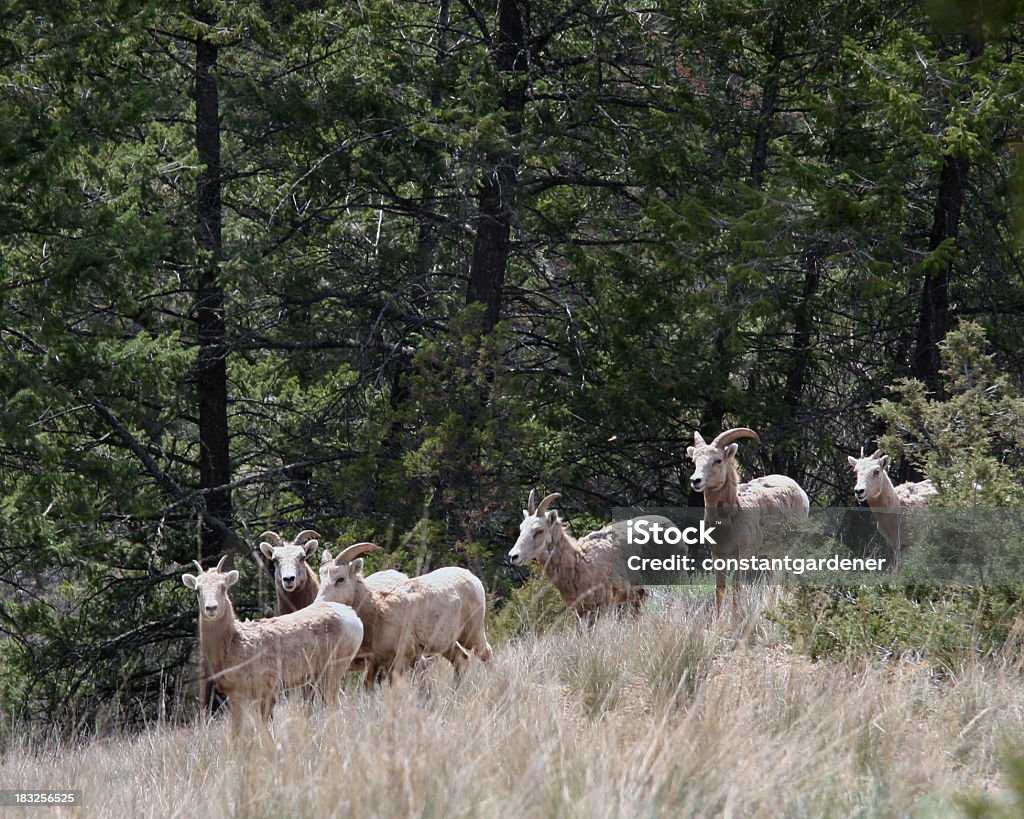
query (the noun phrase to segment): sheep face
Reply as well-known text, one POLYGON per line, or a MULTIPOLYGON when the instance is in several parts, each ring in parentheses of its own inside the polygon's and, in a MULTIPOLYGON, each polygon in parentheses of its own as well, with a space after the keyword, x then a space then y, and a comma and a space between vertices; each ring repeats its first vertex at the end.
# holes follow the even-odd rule
POLYGON ((854 492, 855 496, 859 502, 868 502, 879 497, 883 493, 887 477, 886 471, 890 463, 890 457, 876 452, 874 455, 857 459, 848 455, 848 460, 855 474, 856 480, 854 492))
POLYGON ((707 444, 695 433, 695 445, 687 447, 687 455, 694 463, 695 467, 690 479, 691 488, 696 492, 716 491, 722 488, 727 481, 730 469, 734 467, 735 457, 738 450, 738 444, 732 443, 722 447, 713 443, 707 444))
POLYGON ((559 523, 558 515, 556 510, 547 511, 542 514, 530 514, 528 510, 524 510, 524 519, 520 526, 520 534, 515 544, 508 554, 511 563, 515 566, 521 566, 530 560, 550 551, 556 539, 556 534, 555 530, 559 523))
POLYGON ((363 580, 364 559, 360 558, 339 563, 332 561, 330 551, 325 551, 319 572, 320 580, 320 590, 318 599, 330 602, 352 605, 355 600, 357 584, 363 580))
POLYGON ((220 620, 229 609, 227 604, 229 588, 238 582, 239 576, 238 571, 234 570, 224 573, 214 568, 198 575, 184 574, 181 580, 185 586, 197 592, 201 617, 211 621, 220 620))
POLYGON ((319 542, 314 539, 303 544, 287 543, 283 545, 275 546, 265 541, 260 543, 260 549, 265 558, 274 566, 275 580, 285 592, 292 592, 305 584, 307 579, 306 558, 318 548, 319 542))

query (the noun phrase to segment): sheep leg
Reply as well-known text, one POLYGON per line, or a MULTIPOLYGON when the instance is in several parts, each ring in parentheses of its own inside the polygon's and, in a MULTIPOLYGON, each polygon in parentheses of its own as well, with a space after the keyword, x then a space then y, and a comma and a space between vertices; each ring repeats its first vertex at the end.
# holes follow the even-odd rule
POLYGON ((454 684, 457 685, 461 680, 468 662, 468 653, 457 641, 454 646, 443 653, 442 656, 452 664, 454 671, 454 684))
POLYGON ((721 614, 722 609, 726 592, 726 579, 724 571, 716 571, 716 591, 715 603, 716 615, 721 614))

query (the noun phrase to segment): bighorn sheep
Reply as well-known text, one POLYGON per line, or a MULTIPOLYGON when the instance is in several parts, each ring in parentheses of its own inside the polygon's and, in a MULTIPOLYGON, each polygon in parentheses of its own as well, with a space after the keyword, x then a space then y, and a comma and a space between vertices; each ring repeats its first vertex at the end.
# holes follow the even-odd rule
POLYGON ((364 637, 357 659, 365 659, 367 666, 366 685, 371 688, 385 677, 404 674, 425 654, 440 654, 453 664, 456 685, 463 674, 470 651, 486 662, 492 654, 484 629, 486 598, 481 581, 466 569, 452 567, 444 568, 384 588, 363 577, 363 558, 355 556, 379 547, 368 542, 348 547, 332 559, 330 552, 324 551, 320 569, 321 588, 317 599, 351 605, 364 623, 364 637))
POLYGON ((308 529, 299 533, 293 541, 287 542, 275 531, 266 531, 260 534, 259 550, 273 568, 279 614, 292 613, 310 605, 316 597, 319 587, 317 575, 305 560, 318 548, 321 537, 316 531, 308 529))
POLYGON ((859 502, 868 504, 876 521, 877 530, 885 540, 895 559, 909 546, 905 519, 900 510, 924 507, 928 502, 928 498, 937 494, 937 490, 930 480, 903 483, 898 486, 893 485, 887 473, 891 458, 879 449, 865 458, 862 447, 860 459, 848 455, 848 461, 855 474, 856 480, 854 493, 859 502))
MULTIPOLYGON (((626 575, 623 551, 626 545, 625 521, 613 524, 588 534, 577 541, 568 534, 556 510, 547 509, 552 502, 561 497, 560 493, 549 494, 537 505, 535 491, 531 490, 518 537, 508 556, 513 565, 520 567, 532 559, 537 560, 559 593, 564 604, 575 612, 581 623, 593 625, 598 615, 607 608, 628 604, 637 615, 647 594, 645 587, 632 584, 626 575)), ((673 525, 666 519, 653 517, 650 519, 673 525)))
MULTIPOLYGON (((694 431, 694 444, 686 450, 695 467, 690 480, 692 490, 703 493, 705 506, 705 521, 717 521, 718 536, 711 550, 714 558, 739 558, 753 556, 763 540, 763 513, 785 512, 806 518, 809 514, 809 500, 805 491, 790 477, 774 474, 757 478, 745 483, 740 482, 736 465, 737 439, 748 438, 761 442, 757 433, 748 428, 732 428, 721 433, 710 443, 706 442, 698 431, 694 431)), ((716 610, 720 612, 725 594, 725 571, 716 571, 716 610)), ((739 574, 734 574, 734 596, 739 593, 739 574)))
POLYGON ((182 584, 198 593, 200 642, 217 686, 227 699, 231 711, 233 732, 237 735, 242 721, 243 709, 251 703, 257 703, 264 730, 280 692, 313 684, 329 704, 336 699, 342 679, 363 640, 363 624, 351 607, 335 603, 317 603, 293 613, 256 621, 238 621, 227 591, 238 581, 239 572, 222 572, 226 554, 213 570, 204 571, 198 562, 199 575, 183 574, 182 584))

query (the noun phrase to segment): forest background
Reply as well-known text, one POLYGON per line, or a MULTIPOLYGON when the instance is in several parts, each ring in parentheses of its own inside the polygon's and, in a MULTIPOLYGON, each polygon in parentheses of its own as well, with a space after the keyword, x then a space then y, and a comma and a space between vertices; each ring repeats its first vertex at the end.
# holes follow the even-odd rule
MULTIPOLYGON (((237 604, 249 616, 273 612, 273 587, 249 560, 259 531, 317 528, 331 544, 373 539, 387 549, 387 563, 413 570, 458 563, 481 573, 497 608, 525 574, 504 564, 529 488, 563 492, 562 512, 581 529, 604 520, 612 506, 691 504, 685 448, 698 428, 707 436, 734 424, 758 429, 764 446, 745 448, 747 472, 780 471, 801 482, 817 506, 853 502, 846 456, 892 432, 895 415, 870 411, 884 399, 944 402, 955 389, 939 343, 965 319, 1005 391, 1024 381, 1024 116, 1024 21, 1014 0, 951 2, 594 2, 586 0, 366 0, 360 3, 248 2, 107 2, 4 2, 0 11, 0 384, 0 709, 11 718, 92 725, 109 712, 128 725, 180 705, 194 647, 195 609, 179 583, 183 565, 231 552, 246 575, 237 604)), ((1024 460, 1019 417, 1005 414, 992 462, 1016 469, 1024 460)), ((917 475, 935 452, 907 429, 901 476, 917 475)))

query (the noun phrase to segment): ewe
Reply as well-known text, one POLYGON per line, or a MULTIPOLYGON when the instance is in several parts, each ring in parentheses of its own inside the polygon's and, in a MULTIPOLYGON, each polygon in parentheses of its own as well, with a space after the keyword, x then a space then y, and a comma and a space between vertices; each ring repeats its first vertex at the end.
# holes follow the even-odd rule
POLYGON ((868 504, 876 521, 876 528, 885 540, 895 559, 910 546, 903 509, 926 507, 929 497, 939 494, 931 481, 909 482, 894 486, 886 471, 892 459, 879 449, 869 456, 864 457, 862 448, 860 459, 848 455, 848 461, 856 476, 855 495, 859 502, 868 504))
POLYGON ((319 690, 328 704, 336 701, 341 681, 362 641, 363 625, 351 607, 334 603, 318 603, 293 613, 256 621, 238 621, 227 591, 238 581, 238 571, 222 572, 226 554, 215 568, 204 572, 198 562, 199 575, 183 574, 182 583, 198 593, 200 642, 217 687, 227 699, 231 710, 233 731, 237 736, 245 708, 253 703, 257 704, 264 729, 280 693, 312 684, 319 690))
MULTIPOLYGON (((748 438, 760 442, 759 436, 749 428, 733 428, 719 434, 709 445, 698 432, 694 431, 694 445, 687 448, 687 455, 696 465, 691 478, 691 487, 704 495, 705 521, 717 527, 716 545, 710 547, 714 558, 742 558, 754 556, 763 541, 765 516, 782 512, 806 518, 809 513, 809 500, 804 490, 791 478, 781 475, 766 475, 741 484, 736 466, 737 439, 748 438)), ((725 571, 716 571, 716 610, 720 612, 725 594, 725 571)), ((734 602, 739 590, 739 573, 734 573, 734 602)))
POLYGON ((350 605, 362 620, 364 627, 363 643, 356 658, 367 663, 366 685, 371 688, 385 677, 404 674, 425 654, 441 654, 453 664, 456 685, 463 674, 470 651, 486 662, 492 654, 485 632, 486 597, 481 581, 466 569, 449 567, 384 587, 363 576, 364 560, 353 556, 378 547, 368 542, 348 547, 333 560, 329 551, 324 551, 320 571, 320 591, 317 599, 350 605))

